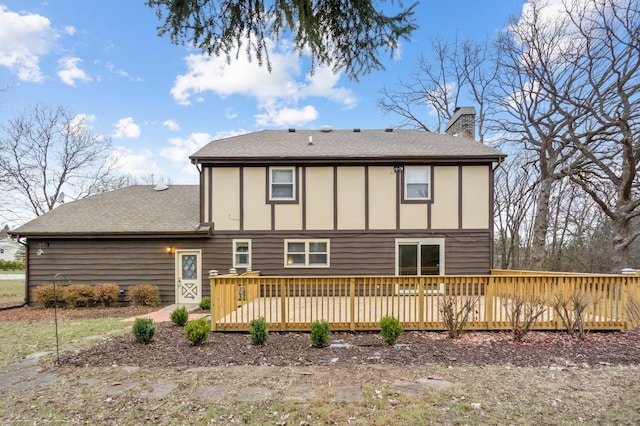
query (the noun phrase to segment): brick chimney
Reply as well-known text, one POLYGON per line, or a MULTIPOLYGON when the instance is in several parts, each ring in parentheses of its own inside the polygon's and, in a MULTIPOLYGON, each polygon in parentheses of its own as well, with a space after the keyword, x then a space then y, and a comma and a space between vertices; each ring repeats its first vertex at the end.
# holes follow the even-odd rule
POLYGON ((449 135, 456 135, 470 138, 475 140, 475 107, 459 107, 455 109, 454 114, 447 124, 444 132, 449 135))

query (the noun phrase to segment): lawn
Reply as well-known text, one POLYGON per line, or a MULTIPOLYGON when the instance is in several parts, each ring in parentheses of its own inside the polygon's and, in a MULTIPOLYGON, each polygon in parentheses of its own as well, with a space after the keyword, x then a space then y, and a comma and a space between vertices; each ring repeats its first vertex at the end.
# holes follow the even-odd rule
POLYGON ((24 293, 25 289, 24 284, 24 279, 18 280, 0 280, 0 304, 20 303, 24 301, 24 293))
MULTIPOLYGON (((56 351, 55 321, 0 321, 0 336, 2 336, 2 343, 0 347, 0 367, 21 359, 30 354, 45 351, 56 351)), ((58 337, 59 343, 66 351, 93 344, 92 340, 84 338, 92 336, 116 332, 130 328, 131 324, 122 322, 120 318, 108 318, 102 319, 68 320, 58 321, 58 337)))

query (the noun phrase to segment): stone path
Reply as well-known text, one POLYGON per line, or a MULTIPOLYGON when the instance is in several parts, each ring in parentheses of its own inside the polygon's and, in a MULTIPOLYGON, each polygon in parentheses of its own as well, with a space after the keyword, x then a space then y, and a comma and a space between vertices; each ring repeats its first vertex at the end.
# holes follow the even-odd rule
MULTIPOLYGON (((273 389, 266 385, 264 386, 247 386, 236 388, 230 385, 200 386, 189 394, 191 398, 215 402, 226 398, 241 402, 255 402, 279 399, 291 401, 308 401, 321 394, 329 394, 334 403, 359 403, 363 401, 363 386, 356 384, 350 386, 310 385, 294 385, 285 390, 285 394, 278 393, 281 389, 273 389)), ((9 390, 22 392, 69 380, 65 377, 52 374, 43 370, 38 364, 39 359, 52 353, 45 352, 31 355, 19 362, 13 363, 0 369, 0 391, 9 390)), ((152 382, 134 380, 116 381, 109 383, 98 383, 95 379, 85 378, 73 381, 78 385, 99 389, 108 399, 124 395, 140 398, 156 399, 160 400, 178 389, 178 384, 171 382, 152 382)), ((452 386, 451 382, 432 378, 422 378, 414 381, 396 380, 389 386, 390 392, 416 397, 424 395, 428 389, 442 390, 452 386)), ((133 376, 139 371, 139 367, 121 367, 123 372, 133 376)))

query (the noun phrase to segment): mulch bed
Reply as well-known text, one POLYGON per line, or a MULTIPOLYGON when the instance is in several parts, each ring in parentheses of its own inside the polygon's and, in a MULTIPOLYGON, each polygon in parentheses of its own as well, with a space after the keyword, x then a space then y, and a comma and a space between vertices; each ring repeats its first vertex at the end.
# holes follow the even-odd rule
MULTIPOLYGON (((445 332, 403 332, 396 346, 387 346, 377 332, 332 332, 329 338, 334 347, 316 348, 311 345, 309 333, 289 332, 271 332, 266 346, 252 346, 249 333, 211 333, 208 340, 198 346, 193 346, 184 335, 184 329, 169 323, 157 323, 157 331, 152 342, 146 345, 137 343, 131 333, 109 338, 86 350, 64 355, 61 360, 63 364, 77 366, 109 366, 118 365, 178 367, 183 368, 234 365, 257 365, 290 366, 377 364, 390 365, 491 365, 576 367, 596 367, 613 365, 640 366, 640 329, 618 332, 590 332, 584 340, 575 339, 562 332, 531 332, 520 342, 514 342, 509 332, 469 332, 457 339, 448 339, 445 332)), ((58 309, 58 319, 124 318, 145 314, 158 309, 153 307, 130 307, 58 309)), ((0 321, 53 320, 53 309, 23 307, 9 310, 0 310, 0 321)))
POLYGON ((207 341, 195 347, 185 338, 183 328, 169 323, 161 323, 152 342, 146 345, 137 343, 131 333, 104 341, 89 349, 63 357, 63 364, 78 366, 105 366, 120 365, 182 367, 187 368, 213 366, 249 365, 291 366, 337 365, 346 366, 357 364, 414 365, 436 364, 450 366, 463 365, 485 365, 494 364, 520 366, 592 367, 614 365, 640 365, 640 331, 591 333, 585 340, 578 340, 557 332, 533 332, 527 335, 523 342, 514 342, 510 334, 503 332, 470 332, 457 339, 449 339, 444 332, 404 332, 395 346, 386 346, 377 332, 331 332, 330 342, 335 345, 323 348, 312 347, 309 333, 285 332, 272 332, 265 346, 252 346, 249 333, 212 333, 207 341))

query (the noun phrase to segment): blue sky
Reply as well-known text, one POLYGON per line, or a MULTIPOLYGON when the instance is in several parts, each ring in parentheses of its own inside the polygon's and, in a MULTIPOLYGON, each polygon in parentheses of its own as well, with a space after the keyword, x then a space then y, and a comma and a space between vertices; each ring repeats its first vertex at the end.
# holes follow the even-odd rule
POLYGON ((197 172, 187 157, 212 139, 265 129, 315 129, 327 124, 337 129, 390 127, 400 120, 385 114, 376 105, 381 90, 409 76, 431 37, 455 37, 482 40, 505 27, 509 16, 521 14, 524 0, 458 1, 422 0, 416 8, 416 17, 419 28, 393 59, 383 53, 382 61, 387 69, 363 76, 358 83, 321 68, 310 78, 307 58, 300 58, 288 48, 286 40, 274 46, 271 54, 273 73, 241 58, 229 66, 224 58, 208 58, 191 48, 172 45, 167 37, 157 37, 158 21, 153 11, 145 6, 143 0, 88 1, 84 0, 0 0, 0 88, 7 88, 0 93, 0 125, 6 125, 10 118, 37 104, 63 106, 84 117, 94 132, 111 138, 122 172, 137 177, 153 176, 177 184, 197 184, 197 172))

